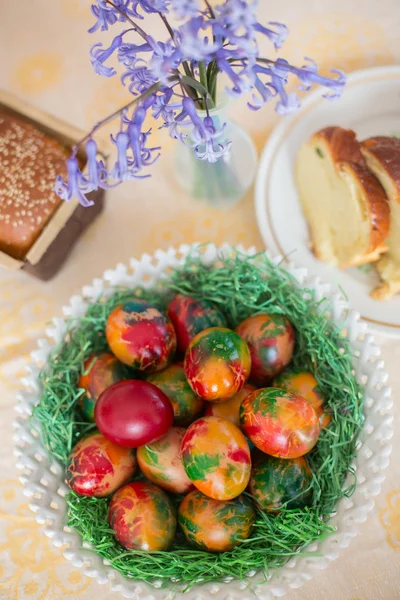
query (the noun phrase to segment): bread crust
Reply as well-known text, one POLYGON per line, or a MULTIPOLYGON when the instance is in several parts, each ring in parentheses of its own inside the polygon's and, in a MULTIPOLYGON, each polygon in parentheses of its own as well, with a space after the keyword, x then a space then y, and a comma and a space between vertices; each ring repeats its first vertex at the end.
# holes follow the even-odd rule
POLYGON ((360 257, 356 262, 352 262, 349 267, 379 259, 380 255, 388 249, 385 243, 389 230, 390 222, 390 209, 386 193, 379 181, 368 169, 354 131, 344 129, 340 127, 327 127, 317 132, 312 136, 311 141, 322 145, 329 154, 338 174, 346 172, 362 190, 365 201, 365 207, 368 211, 368 217, 370 224, 370 238, 369 245, 364 257, 360 257))
POLYGON ((375 136, 367 139, 361 142, 361 152, 366 159, 371 158, 378 162, 381 168, 391 180, 397 192, 396 202, 400 203, 400 139, 391 137, 379 136, 375 136))

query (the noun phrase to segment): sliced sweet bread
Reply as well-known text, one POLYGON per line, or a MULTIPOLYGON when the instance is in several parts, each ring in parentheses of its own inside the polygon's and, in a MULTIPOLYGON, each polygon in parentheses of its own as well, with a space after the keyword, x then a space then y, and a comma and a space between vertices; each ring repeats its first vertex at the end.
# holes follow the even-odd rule
POLYGON ((375 261, 388 249, 385 242, 389 228, 390 211, 385 191, 380 183, 367 167, 354 132, 340 127, 328 127, 317 132, 300 148, 295 167, 295 176, 303 211, 309 227, 312 249, 316 257, 324 262, 344 268, 375 261))
POLYGON ((377 177, 385 190, 390 204, 391 214, 389 234, 387 239, 388 251, 376 264, 377 269, 381 278, 381 284, 370 294, 377 299, 389 299, 395 294, 400 292, 400 138, 378 136, 367 139, 361 143, 361 151, 371 172, 377 177))

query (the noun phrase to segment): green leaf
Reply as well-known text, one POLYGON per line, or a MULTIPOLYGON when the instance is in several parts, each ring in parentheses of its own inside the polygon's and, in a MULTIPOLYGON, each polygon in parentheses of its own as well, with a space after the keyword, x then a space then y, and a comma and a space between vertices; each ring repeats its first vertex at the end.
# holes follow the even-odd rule
POLYGON ((181 79, 182 83, 186 86, 188 86, 194 89, 204 98, 206 98, 210 108, 214 108, 214 103, 208 91, 204 85, 195 79, 182 74, 181 79))

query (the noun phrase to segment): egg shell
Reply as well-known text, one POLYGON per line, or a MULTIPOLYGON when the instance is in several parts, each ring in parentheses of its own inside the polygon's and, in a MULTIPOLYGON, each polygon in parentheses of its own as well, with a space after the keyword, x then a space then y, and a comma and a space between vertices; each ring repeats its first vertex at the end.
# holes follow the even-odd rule
POLYGON ((256 515, 252 503, 248 498, 241 496, 229 501, 220 501, 212 499, 196 490, 187 495, 181 503, 178 512, 178 523, 189 542, 200 549, 212 552, 223 552, 231 549, 242 541, 250 537, 256 515))
POLYGON ((164 437, 157 441, 147 445, 139 447, 137 451, 137 458, 140 469, 147 479, 165 490, 178 494, 186 494, 189 490, 193 489, 193 485, 186 473, 182 462, 181 445, 182 439, 185 433, 185 428, 172 427, 164 437))
POLYGON ((287 509, 303 508, 311 503, 312 497, 312 490, 311 486, 312 478, 312 474, 305 457, 300 457, 292 459, 285 459, 268 456, 264 454, 258 458, 253 466, 249 486, 249 491, 257 501, 261 508, 269 512, 276 512, 280 510, 285 503, 287 509))
POLYGON ((176 520, 175 511, 169 499, 163 490, 151 483, 145 482, 133 482, 122 487, 112 498, 110 503, 108 517, 110 525, 114 531, 118 541, 124 548, 152 552, 166 550, 170 547, 173 541, 176 529, 176 520))
POLYGON ((246 487, 250 478, 251 464, 250 451, 246 440, 243 434, 234 424, 227 420, 219 417, 203 417, 194 422, 187 430, 183 438, 181 448, 184 467, 189 478, 202 493, 217 500, 230 500, 240 495, 246 487))
POLYGON ((205 416, 212 416, 221 417, 227 419, 233 423, 238 427, 240 427, 240 417, 239 413, 241 404, 245 397, 250 393, 256 390, 256 387, 250 384, 246 383, 240 391, 238 392, 231 398, 222 402, 208 402, 206 406, 205 416))
POLYGON ((217 327, 207 329, 196 335, 190 343, 185 355, 184 366, 186 377, 194 392, 206 400, 211 401, 222 401, 232 397, 243 387, 250 373, 251 365, 250 353, 247 344, 235 332, 226 328, 217 327))
POLYGON ((282 458, 294 458, 302 456, 311 450, 317 443, 320 431, 320 426, 317 414, 309 402, 300 396, 275 388, 263 388, 249 394, 242 403, 240 410, 240 417, 242 430, 259 449, 267 454, 282 458))
POLYGON ((166 435, 173 422, 173 411, 171 403, 162 391, 152 384, 141 380, 125 380, 112 385, 103 392, 95 406, 95 421, 100 432, 114 443, 124 447, 135 448, 155 441, 166 435))
POLYGON ((124 375, 123 368, 120 362, 113 354, 109 353, 100 353, 102 354, 90 356, 84 363, 84 373, 79 377, 78 386, 86 391, 79 399, 79 406, 83 414, 88 421, 94 421, 94 411, 95 405, 101 393, 111 385, 123 379, 124 375))
POLYGON ((187 295, 177 294, 170 303, 167 310, 168 315, 172 322, 176 331, 178 348, 184 353, 190 342, 197 334, 205 329, 212 327, 226 327, 227 323, 223 314, 212 302, 205 300, 199 300, 187 295))
POLYGON ((121 362, 135 369, 146 372, 155 372, 166 368, 172 359, 176 348, 176 335, 170 319, 156 307, 141 299, 133 298, 116 307, 108 317, 106 325, 106 336, 110 349, 121 362))
POLYGON ((299 395, 308 400, 316 411, 319 418, 321 427, 326 428, 331 421, 331 416, 328 412, 324 412, 325 406, 324 408, 325 401, 322 395, 316 379, 312 373, 304 371, 285 371, 278 376, 273 382, 273 386, 299 395))
POLYGON ((146 380, 160 388, 169 399, 172 405, 174 413, 174 423, 178 425, 188 425, 196 419, 202 412, 204 405, 204 400, 197 395, 192 389, 187 381, 183 366, 178 364, 174 364, 160 372, 149 375, 146 380))
POLYGON ((287 318, 281 315, 272 315, 263 313, 249 317, 239 324, 235 331, 246 341, 250 349, 252 365, 250 379, 254 383, 259 387, 265 386, 289 364, 292 358, 295 342, 295 333, 293 327, 287 318))
POLYGON ((66 475, 66 480, 70 488, 79 495, 98 497, 108 496, 113 493, 134 475, 136 468, 136 457, 133 450, 120 447, 107 440, 103 435, 96 433, 83 439, 76 444, 68 460, 66 475))

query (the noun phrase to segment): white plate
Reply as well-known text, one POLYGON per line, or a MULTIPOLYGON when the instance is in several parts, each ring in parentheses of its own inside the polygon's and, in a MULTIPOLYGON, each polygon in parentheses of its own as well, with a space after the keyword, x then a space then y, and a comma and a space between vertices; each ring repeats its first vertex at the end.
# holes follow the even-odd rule
POLYGON ((371 328, 400 337, 400 295, 389 301, 376 301, 368 295, 379 279, 373 268, 368 266, 341 271, 317 260, 308 247, 309 239, 306 223, 301 210, 293 175, 294 162, 299 148, 315 131, 330 125, 337 125, 355 130, 360 139, 375 135, 400 135, 400 66, 389 66, 362 70, 352 73, 342 97, 336 101, 329 101, 322 98, 323 90, 318 90, 310 95, 296 114, 281 121, 269 138, 262 155, 256 185, 255 203, 258 225, 265 244, 271 252, 289 257, 299 265, 306 267, 311 275, 318 276, 340 287, 347 296, 352 307, 360 312, 371 328))

